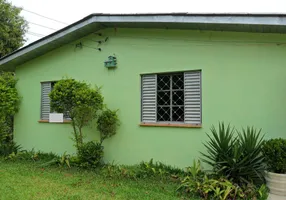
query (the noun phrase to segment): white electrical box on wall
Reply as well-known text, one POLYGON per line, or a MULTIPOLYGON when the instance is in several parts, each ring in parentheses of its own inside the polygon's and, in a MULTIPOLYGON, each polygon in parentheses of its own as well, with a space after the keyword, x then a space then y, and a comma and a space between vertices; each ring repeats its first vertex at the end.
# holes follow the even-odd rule
POLYGON ((52 123, 62 123, 63 121, 63 113, 50 113, 49 116, 49 122, 52 123))

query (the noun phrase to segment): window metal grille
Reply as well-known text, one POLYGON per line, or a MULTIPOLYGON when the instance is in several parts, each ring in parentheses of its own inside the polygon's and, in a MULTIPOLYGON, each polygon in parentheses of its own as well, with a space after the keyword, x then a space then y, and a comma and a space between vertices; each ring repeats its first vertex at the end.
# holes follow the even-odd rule
POLYGON ((160 122, 184 122, 184 75, 185 74, 182 73, 178 74, 167 74, 157 75, 157 121, 160 122))

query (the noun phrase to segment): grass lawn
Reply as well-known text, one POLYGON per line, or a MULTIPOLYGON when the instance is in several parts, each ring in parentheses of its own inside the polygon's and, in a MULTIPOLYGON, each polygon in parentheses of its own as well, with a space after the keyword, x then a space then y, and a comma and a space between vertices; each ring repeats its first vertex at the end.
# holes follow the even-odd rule
POLYGON ((176 195, 175 190, 178 185, 172 182, 161 182, 157 180, 144 179, 140 180, 118 179, 106 178, 103 176, 90 171, 84 171, 68 170, 56 168, 41 168, 38 163, 16 162, 8 162, 0 159, 0 200, 10 200, 51 199, 70 199, 68 200, 82 199, 86 200, 91 199, 98 199, 102 200, 107 199, 140 199, 169 200, 183 199, 176 195))

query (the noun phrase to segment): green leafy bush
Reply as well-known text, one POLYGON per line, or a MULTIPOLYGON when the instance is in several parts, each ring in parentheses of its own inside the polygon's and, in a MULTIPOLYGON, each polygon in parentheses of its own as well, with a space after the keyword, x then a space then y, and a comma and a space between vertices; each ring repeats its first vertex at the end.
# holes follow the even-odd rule
POLYGON ((235 135, 235 129, 229 125, 225 127, 224 123, 220 123, 218 131, 214 126, 211 127, 211 131, 212 135, 208 135, 210 141, 203 145, 207 148, 207 153, 201 153, 204 157, 203 161, 212 166, 215 173, 239 184, 252 183, 261 183, 264 181, 263 176, 263 169, 264 171, 263 160, 264 158, 261 152, 262 144, 263 140, 263 136, 261 136, 261 130, 257 131, 257 130, 253 128, 247 127, 247 129, 242 129, 242 131, 237 131, 237 135, 235 135))
POLYGON ((267 141, 264 142, 262 150, 263 154, 264 158, 265 156, 265 161, 267 165, 269 171, 276 173, 286 173, 286 139, 278 138, 276 139, 271 139, 267 141))
POLYGON ((5 157, 14 152, 17 153, 18 149, 19 151, 20 146, 15 144, 15 142, 13 142, 13 123, 14 115, 18 112, 21 98, 18 93, 17 89, 16 88, 17 80, 14 75, 13 73, 7 72, 0 72, 0 156, 5 156, 5 157))
POLYGON ((117 111, 113 111, 109 109, 105 109, 99 116, 97 122, 97 128, 100 133, 101 142, 106 139, 116 134, 117 129, 119 125, 119 120, 117 115, 117 111))
POLYGON ((188 170, 189 174, 181 180, 181 184, 177 189, 178 192, 188 195, 190 197, 199 197, 200 199, 211 200, 221 200, 238 199, 236 200, 243 199, 255 199, 266 200, 268 196, 268 191, 265 185, 263 185, 259 188, 252 184, 247 184, 239 185, 225 178, 221 177, 217 177, 212 174, 206 174, 201 168, 200 162, 194 162, 193 166, 189 167, 188 170))
POLYGON ((84 168, 93 167, 97 167, 99 166, 104 162, 102 161, 104 153, 103 150, 103 145, 102 147, 101 143, 97 142, 89 141, 91 142, 84 143, 80 148, 78 152, 78 156, 80 164, 80 167, 86 167, 84 168))
POLYGON ((5 116, 12 116, 18 112, 21 98, 18 93, 16 86, 18 80, 15 77, 13 73, 9 72, 0 72, 0 111, 1 117, 5 116))

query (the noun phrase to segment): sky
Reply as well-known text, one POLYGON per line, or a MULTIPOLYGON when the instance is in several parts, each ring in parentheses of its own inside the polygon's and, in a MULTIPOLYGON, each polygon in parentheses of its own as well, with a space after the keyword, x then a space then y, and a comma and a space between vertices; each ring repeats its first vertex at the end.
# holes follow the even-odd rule
POLYGON ((164 0, 146 0, 142 1, 138 0, 96 0, 34 0, 8 0, 14 5, 23 8, 22 14, 29 23, 29 30, 26 36, 27 40, 25 44, 26 45, 58 30, 66 26, 67 25, 79 20, 92 13, 162 13, 177 12, 200 13, 286 13, 286 0, 207 0, 174 0, 170 1, 164 0), (61 22, 61 23, 39 16, 39 15, 47 17, 61 22))

